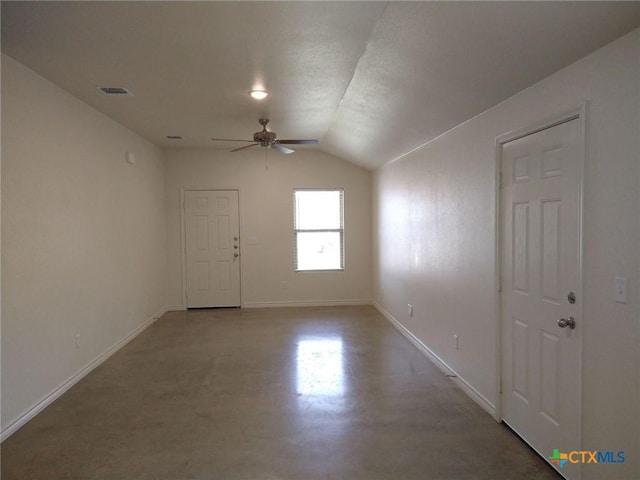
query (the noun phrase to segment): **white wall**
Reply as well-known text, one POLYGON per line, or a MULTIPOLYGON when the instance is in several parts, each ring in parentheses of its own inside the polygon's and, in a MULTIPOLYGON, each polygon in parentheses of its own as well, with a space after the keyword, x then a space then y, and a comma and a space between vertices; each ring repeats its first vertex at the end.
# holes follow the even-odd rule
POLYGON ((100 357, 163 311, 166 304, 166 237, 163 163, 161 150, 63 91, 3 54, 2 61, 2 422, 3 435, 9 434, 46 402, 75 380, 100 357), (125 162, 125 151, 134 152, 136 162, 132 166, 125 162), (79 333, 79 346, 76 350, 76 337, 79 333))
POLYGON ((240 192, 242 302, 244 306, 297 305, 311 305, 353 303, 369 303, 371 299, 371 173, 320 151, 300 148, 294 154, 284 155, 268 149, 265 163, 265 148, 256 147, 233 154, 224 150, 175 148, 165 150, 166 189, 169 257, 169 308, 183 308, 180 202, 180 188, 237 188, 240 192), (311 188, 342 187, 345 191, 345 270, 341 272, 294 272, 293 255, 293 188, 311 188), (256 237, 258 245, 247 245, 247 237, 256 237), (285 290, 281 285, 285 280, 288 284, 285 290))
POLYGON ((496 403, 496 343, 497 313, 495 301, 496 156, 495 138, 504 133, 539 122, 587 101, 587 150, 584 207, 584 318, 580 320, 583 331, 583 449, 625 451, 627 462, 621 465, 589 465, 584 467, 584 478, 639 478, 639 318, 638 299, 640 194, 639 183, 640 144, 640 31, 635 31, 559 72, 376 172, 374 179, 374 297, 379 307, 409 330, 491 404, 496 403), (616 275, 628 277, 630 297, 627 305, 614 302, 613 280, 616 275), (460 347, 456 352, 452 340, 454 332, 460 336, 460 347), (407 302, 416 306, 413 319, 407 315, 407 302))

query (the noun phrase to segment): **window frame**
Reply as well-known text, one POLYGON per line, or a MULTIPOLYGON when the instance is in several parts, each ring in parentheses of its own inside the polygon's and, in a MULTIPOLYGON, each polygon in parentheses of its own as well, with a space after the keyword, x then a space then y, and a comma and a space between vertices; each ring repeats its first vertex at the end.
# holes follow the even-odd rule
POLYGON ((344 188, 334 187, 329 188, 293 188, 293 230, 294 270, 296 273, 301 272, 339 272, 345 270, 345 231, 344 208, 344 188), (340 229, 299 229, 297 223, 297 209, 296 192, 339 192, 340 204, 340 229), (298 233, 339 233, 340 243, 340 268, 318 269, 300 269, 298 265, 298 233))

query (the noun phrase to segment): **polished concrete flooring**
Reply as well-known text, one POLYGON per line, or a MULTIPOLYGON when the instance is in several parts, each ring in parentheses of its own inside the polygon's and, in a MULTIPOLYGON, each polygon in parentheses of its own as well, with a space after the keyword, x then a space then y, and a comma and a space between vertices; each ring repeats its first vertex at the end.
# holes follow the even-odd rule
POLYGON ((2 444, 2 480, 53 479, 229 479, 233 480, 328 479, 353 480, 430 479, 557 479, 552 469, 504 426, 496 422, 462 392, 371 307, 338 307, 334 308, 171 311, 2 444))

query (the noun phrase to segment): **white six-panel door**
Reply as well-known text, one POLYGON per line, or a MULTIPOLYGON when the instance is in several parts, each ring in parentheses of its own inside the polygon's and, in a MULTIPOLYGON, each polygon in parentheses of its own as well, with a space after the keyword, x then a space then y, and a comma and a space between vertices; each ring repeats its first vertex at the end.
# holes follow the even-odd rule
MULTIPOLYGON (((501 231, 502 395, 502 419, 546 459, 552 456, 554 448, 564 453, 580 449, 580 363, 582 320, 581 314, 580 209, 581 182, 580 131, 580 117, 503 144, 501 154, 501 231)), ((566 463, 559 471, 569 479, 579 478, 579 466, 566 463)))
POLYGON ((184 191, 184 210, 186 274, 186 292, 187 308, 208 307, 229 307, 240 306, 240 269, 239 208, 238 191, 231 190, 184 191))

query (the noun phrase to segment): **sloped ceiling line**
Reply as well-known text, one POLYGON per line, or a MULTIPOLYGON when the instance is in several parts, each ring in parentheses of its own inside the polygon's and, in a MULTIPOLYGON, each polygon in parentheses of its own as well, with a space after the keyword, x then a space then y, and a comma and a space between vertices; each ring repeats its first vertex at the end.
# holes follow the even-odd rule
POLYGON ((385 6, 372 28, 368 39, 364 46, 352 71, 351 76, 335 108, 333 118, 335 116, 344 102, 346 96, 353 85, 354 79, 365 56, 372 46, 372 41, 373 35, 380 22, 384 17, 389 6, 389 2, 385 2, 385 6))

